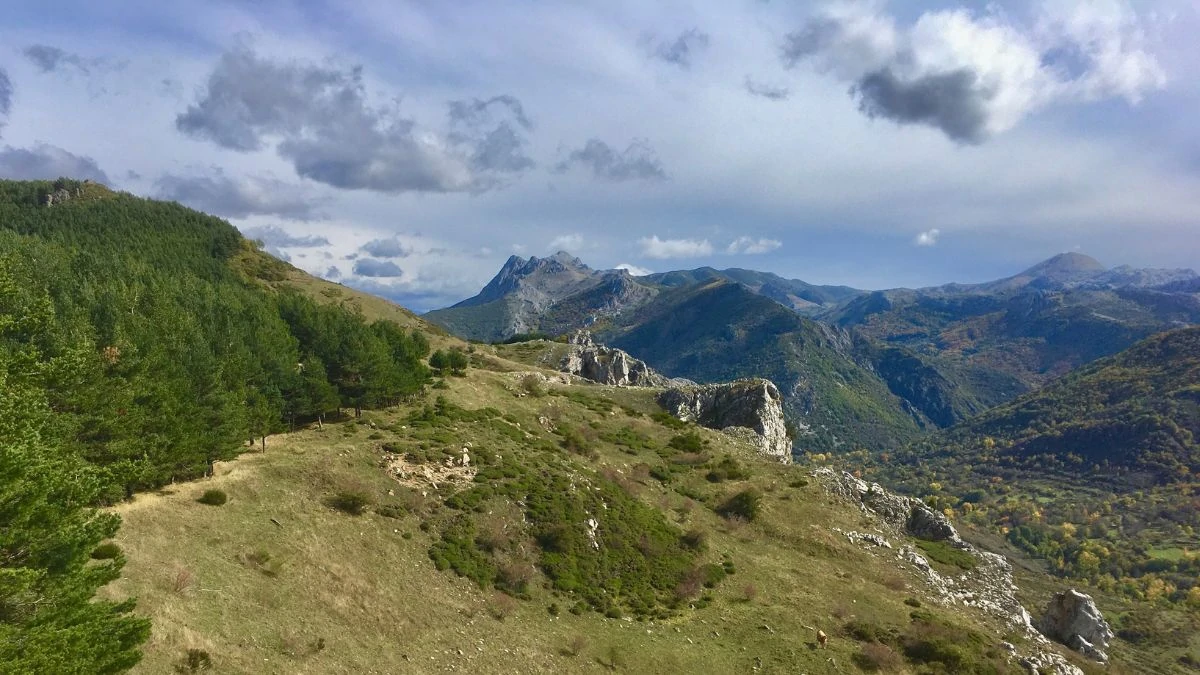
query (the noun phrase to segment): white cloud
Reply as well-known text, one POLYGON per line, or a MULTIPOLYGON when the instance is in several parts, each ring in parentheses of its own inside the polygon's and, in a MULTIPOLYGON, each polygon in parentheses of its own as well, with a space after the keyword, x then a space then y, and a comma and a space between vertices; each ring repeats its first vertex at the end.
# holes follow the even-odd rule
POLYGON ((783 243, 778 240, 763 238, 756 239, 746 236, 742 236, 730 243, 725 251, 730 254, 756 255, 768 253, 781 247, 783 243))
POLYGON ((639 239, 639 243, 642 247, 642 253, 647 257, 659 259, 680 258, 690 258, 707 256, 713 254, 713 247, 707 239, 702 240, 688 239, 659 239, 656 234, 651 237, 639 239))
POLYGON ((941 233, 938 228, 932 228, 924 232, 920 232, 914 240, 914 244, 918 246, 930 247, 936 245, 941 233))
POLYGON ((1164 70, 1145 46, 1147 40, 1136 13, 1121 0, 1097 0, 1085 3, 1050 0, 1039 6, 1033 25, 1021 24, 993 5, 982 14, 963 9, 927 11, 910 26, 902 27, 876 2, 838 3, 828 6, 799 29, 787 35, 783 53, 784 64, 790 68, 808 60, 818 70, 848 82, 862 112, 870 117, 936 127, 958 142, 977 143, 1012 128, 1033 111, 1050 105, 1119 97, 1136 104, 1146 92, 1162 88, 1166 82, 1164 70))
POLYGON ((572 234, 560 235, 551 240, 547 246, 548 249, 555 252, 559 251, 576 252, 580 250, 584 247, 584 240, 583 236, 577 233, 570 233, 572 234))
POLYGON ((646 276, 653 273, 651 270, 628 263, 622 263, 615 266, 615 269, 628 271, 633 276, 646 276))

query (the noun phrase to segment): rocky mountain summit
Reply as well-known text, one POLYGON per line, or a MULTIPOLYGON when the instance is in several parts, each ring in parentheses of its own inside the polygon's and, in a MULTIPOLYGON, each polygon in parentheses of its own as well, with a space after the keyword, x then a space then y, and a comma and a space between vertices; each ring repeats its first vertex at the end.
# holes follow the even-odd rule
POLYGON ((868 483, 848 473, 820 467, 812 473, 830 494, 858 505, 878 531, 874 533, 839 532, 853 542, 857 542, 880 555, 893 556, 900 567, 909 569, 924 579, 934 601, 942 605, 974 608, 999 621, 1001 630, 1018 630, 1027 641, 1027 653, 1007 641, 1000 644, 1014 660, 1034 673, 1053 673, 1057 675, 1082 675, 1082 671, 1053 650, 1048 636, 1097 661, 1106 662, 1108 658, 1097 645, 1107 645, 1113 634, 1090 597, 1072 590, 1056 595, 1042 620, 1035 625, 1032 617, 1017 598, 1011 564, 1003 556, 978 549, 963 539, 945 516, 927 507, 920 500, 891 493, 875 483, 868 483), (968 553, 979 562, 975 567, 958 576, 950 576, 937 571, 925 556, 911 545, 893 546, 888 537, 910 536, 925 541, 943 542, 968 553))
POLYGON ((736 429, 748 429, 754 432, 750 439, 762 454, 776 458, 783 463, 790 463, 792 446, 784 418, 781 395, 772 381, 761 379, 748 379, 722 384, 694 385, 678 386, 667 389, 658 396, 658 402, 671 414, 681 420, 695 422, 705 427, 739 433, 736 429))
POLYGON ((425 316, 462 337, 488 341, 502 340, 516 334, 548 331, 559 334, 588 326, 603 318, 617 315, 627 308, 639 306, 650 300, 657 291, 638 282, 625 270, 594 270, 564 250, 545 258, 511 256, 493 279, 475 296, 447 308, 433 311, 425 316))
POLYGON ((559 370, 597 383, 618 386, 635 386, 664 387, 669 385, 672 381, 649 368, 645 363, 620 350, 597 344, 593 341, 591 333, 585 330, 579 330, 568 341, 571 350, 561 359, 559 370))

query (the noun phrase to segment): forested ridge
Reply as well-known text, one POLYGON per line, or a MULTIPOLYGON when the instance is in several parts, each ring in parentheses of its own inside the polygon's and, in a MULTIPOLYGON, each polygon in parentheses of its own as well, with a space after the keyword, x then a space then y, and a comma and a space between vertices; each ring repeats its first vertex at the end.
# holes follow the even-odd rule
POLYGON ((344 408, 356 411, 395 402, 420 391, 428 379, 426 337, 383 320, 368 324, 358 313, 339 305, 321 305, 295 292, 270 290, 253 277, 276 264, 226 222, 176 205, 115 193, 98 184, 61 180, 54 182, 0 182, 0 663, 11 672, 115 672, 137 661, 137 645, 148 635, 147 623, 128 614, 132 605, 89 602, 96 589, 118 575, 122 559, 88 562, 97 545, 116 531, 117 519, 91 509, 167 483, 202 476, 216 460, 230 459, 253 440, 344 408))

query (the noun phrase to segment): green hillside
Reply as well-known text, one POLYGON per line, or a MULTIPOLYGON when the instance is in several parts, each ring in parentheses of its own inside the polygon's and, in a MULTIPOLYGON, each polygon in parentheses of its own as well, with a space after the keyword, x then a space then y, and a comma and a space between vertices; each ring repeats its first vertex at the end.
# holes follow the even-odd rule
POLYGON ((145 622, 129 617, 131 603, 88 603, 93 591, 119 575, 123 558, 105 554, 101 563, 88 563, 94 548, 116 530, 118 520, 88 508, 128 498, 136 492, 206 475, 217 461, 232 458, 251 442, 266 450, 267 436, 347 411, 395 403, 420 392, 428 381, 426 336, 388 321, 367 322, 359 312, 341 303, 319 303, 281 284, 289 270, 256 249, 226 222, 179 206, 115 193, 98 184, 61 179, 55 182, 0 182, 0 375, 4 413, 0 434, 0 661, 9 672, 90 672, 115 672, 137 661, 136 645, 145 637, 145 622))
POLYGON ((725 381, 751 375, 772 379, 783 393, 789 418, 809 426, 811 431, 796 438, 799 449, 816 452, 861 447, 876 449, 894 447, 915 436, 928 419, 889 390, 887 383, 856 361, 850 335, 800 316, 774 301, 754 293, 739 284, 718 280, 702 286, 685 286, 663 293, 650 305, 638 312, 636 325, 626 331, 616 328, 601 334, 603 340, 632 353, 665 374, 704 382, 725 381))
POLYGON ((929 360, 942 374, 960 384, 961 396, 987 407, 1001 404, 1091 361, 1115 353, 1156 332, 1200 321, 1200 300, 1193 295, 1142 289, 1075 288, 1046 289, 1023 286, 1011 288, 995 281, 996 288, 948 288, 919 291, 880 291, 853 300, 828 317, 871 338, 907 349, 929 360))
POLYGON ((1087 581, 1131 598, 1148 599, 1174 608, 1200 608, 1200 554, 1200 490, 1200 328, 1192 327, 1154 335, 1115 356, 1101 359, 1038 390, 913 445, 877 466, 877 474, 1004 536, 1011 545, 1044 559, 1057 574, 1087 581))

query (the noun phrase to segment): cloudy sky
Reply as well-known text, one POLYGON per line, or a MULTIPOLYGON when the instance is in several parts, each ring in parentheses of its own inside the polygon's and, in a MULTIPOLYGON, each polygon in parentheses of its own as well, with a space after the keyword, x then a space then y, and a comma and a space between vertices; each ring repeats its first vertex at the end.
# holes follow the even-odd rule
POLYGON ((548 2, 438 2, 434 0, 124 2, 57 2, 52 13, 36 3, 4 0, 0 45, 0 177, 86 176, 141 195, 172 199, 224 217, 299 267, 425 310, 473 295, 512 254, 544 256, 564 248, 598 269, 625 266, 637 273, 704 266, 755 268, 813 282, 876 288, 985 280, 1008 275, 1056 253, 1078 249, 1113 265, 1200 268, 1200 6, 1192 0, 981 2, 815 2, 767 0, 548 2))

